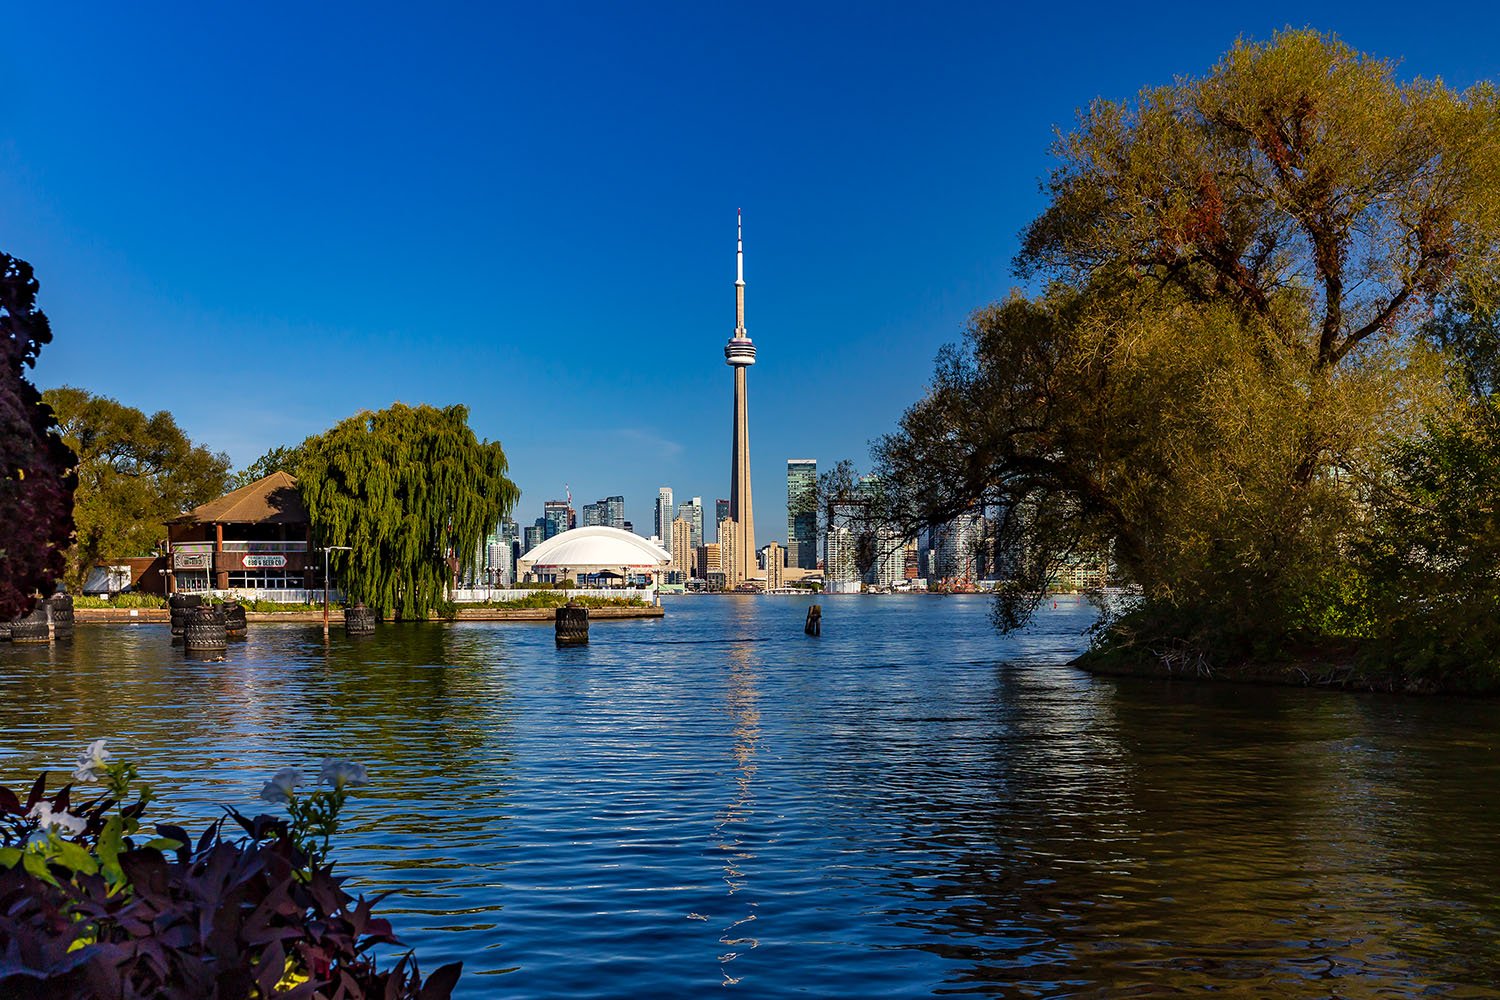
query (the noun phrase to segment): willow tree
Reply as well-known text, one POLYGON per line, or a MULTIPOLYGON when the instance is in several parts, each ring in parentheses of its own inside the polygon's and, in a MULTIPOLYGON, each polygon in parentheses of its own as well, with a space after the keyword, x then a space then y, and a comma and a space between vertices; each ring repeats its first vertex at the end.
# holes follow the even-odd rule
POLYGON ((46 314, 34 308, 38 286, 30 263, 0 253, 0 620, 11 620, 30 611, 35 592, 52 593, 65 568, 63 554, 73 530, 74 457, 58 435, 55 416, 23 372, 34 364, 40 349, 52 339, 46 314))
POLYGON ((929 393, 878 448, 879 472, 908 518, 938 522, 987 502, 1011 512, 1013 542, 1033 550, 1007 595, 1001 624, 1024 622, 1054 563, 1076 549, 1108 550, 1174 630, 1196 621, 1250 644, 1300 626, 1345 571, 1342 556, 1365 516, 1367 493, 1390 446, 1447 406, 1441 356, 1422 341, 1423 320, 1435 305, 1460 292, 1481 305, 1495 301, 1500 261, 1500 107, 1488 83, 1459 92, 1433 81, 1397 82, 1391 66, 1312 31, 1288 31, 1266 44, 1238 42, 1207 76, 1144 90, 1134 102, 1096 101, 1056 144, 1048 208, 1025 232, 1017 270, 1047 282, 1048 292, 976 312, 967 343, 942 356, 929 393))
POLYGON ((333 563, 348 595, 386 614, 421 619, 444 600, 458 570, 473 561, 484 535, 512 511, 520 492, 507 477, 508 463, 499 442, 480 442, 468 425, 468 408, 394 405, 384 411, 359 413, 301 444, 297 471, 316 546, 349 546, 352 551, 336 553, 333 563))

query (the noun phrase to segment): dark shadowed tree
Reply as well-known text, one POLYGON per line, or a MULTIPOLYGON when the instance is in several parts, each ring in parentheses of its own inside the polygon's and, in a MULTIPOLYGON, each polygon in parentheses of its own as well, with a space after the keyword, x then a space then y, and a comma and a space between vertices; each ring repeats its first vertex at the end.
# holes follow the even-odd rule
POLYGON ((59 437, 55 417, 23 372, 34 365, 40 349, 52 339, 47 316, 34 307, 38 288, 30 263, 0 253, 0 620, 10 620, 30 612, 34 593, 51 594, 65 567, 63 554, 73 529, 74 457, 59 437))
POLYGON ((75 387, 65 386, 48 390, 42 395, 57 414, 64 440, 77 455, 76 541, 68 553, 68 580, 79 584, 94 565, 116 558, 149 555, 165 534, 164 522, 225 492, 229 458, 192 443, 165 410, 149 416, 137 409, 75 387))
POLYGON ((480 442, 467 424, 468 408, 394 405, 386 410, 361 413, 302 443, 297 474, 317 545, 351 546, 352 552, 334 554, 333 565, 349 596, 383 612, 420 620, 445 599, 457 569, 474 561, 481 541, 513 508, 520 492, 507 477, 508 464, 499 442, 480 442))

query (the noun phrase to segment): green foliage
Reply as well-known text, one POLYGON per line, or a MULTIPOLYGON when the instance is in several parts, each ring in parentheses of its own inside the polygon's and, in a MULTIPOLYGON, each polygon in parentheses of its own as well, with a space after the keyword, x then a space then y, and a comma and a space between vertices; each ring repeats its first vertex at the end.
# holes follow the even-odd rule
POLYGON ((321 788, 302 797, 294 794, 301 772, 286 768, 267 783, 263 797, 288 803, 290 823, 265 814, 251 819, 230 808, 226 819, 243 830, 246 838, 234 842, 223 836, 223 819, 194 841, 180 826, 160 825, 146 833, 142 817, 152 797, 130 762, 111 762, 101 739, 88 748, 69 782, 48 797, 44 773, 24 798, 0 785, 0 995, 26 1000, 68 996, 121 996, 166 998, 304 996, 438 1000, 450 995, 462 967, 456 962, 423 979, 410 953, 382 973, 368 953, 374 946, 398 944, 387 921, 372 916, 370 902, 349 896, 327 862, 328 844, 351 786, 365 783, 362 766, 325 760, 321 788), (103 794, 75 806, 72 794, 91 782, 103 784, 103 794))
POLYGON ((242 488, 278 471, 283 471, 295 477, 298 476, 297 467, 302 455, 302 446, 292 447, 274 447, 254 461, 251 465, 234 473, 230 479, 228 487, 231 490, 242 488))
POLYGON ((153 594, 132 592, 118 594, 110 598, 82 595, 73 596, 74 608, 93 608, 97 609, 118 608, 155 609, 168 607, 168 602, 165 597, 153 594))
POLYGON ((570 603, 589 608, 622 607, 650 607, 649 602, 636 598, 617 598, 582 596, 570 598, 567 594, 554 591, 537 591, 519 599, 503 601, 467 602, 461 608, 470 608, 504 610, 546 609, 560 607, 570 603))
POLYGON ((1000 543, 1015 572, 998 597, 997 621, 1008 629, 1028 621, 1054 568, 1076 552, 1110 552, 1126 579, 1145 591, 1140 607, 1112 624, 1107 642, 1187 643, 1213 657, 1262 657, 1313 638, 1339 643, 1372 634, 1365 596, 1372 584, 1353 551, 1366 532, 1372 490, 1387 479, 1391 448, 1454 411, 1453 368, 1457 347, 1424 330, 1423 307, 1461 296, 1476 315, 1493 303, 1500 266, 1500 107, 1489 84, 1458 93, 1431 81, 1397 82, 1390 66, 1313 31, 1288 31, 1266 44, 1239 42, 1207 76, 1143 91, 1135 102, 1096 101, 1057 145, 1049 208, 1027 230, 1017 269, 1051 281, 1044 294, 1013 298, 975 313, 966 343, 941 354, 929 393, 875 449, 890 515, 912 528, 981 507, 1004 513, 1000 543))
POLYGON ((1369 578, 1371 610, 1378 624, 1372 652, 1383 664, 1399 666, 1412 675, 1450 684, 1457 677, 1484 679, 1500 687, 1500 579, 1494 571, 1500 560, 1500 405, 1490 400, 1462 419, 1435 423, 1427 436, 1400 444, 1394 452, 1392 472, 1372 499, 1373 523, 1357 552, 1369 578))
POLYGON ((149 555, 165 535, 164 522, 225 493, 229 460, 225 454, 215 454, 189 440, 166 410, 147 416, 142 411, 72 386, 47 390, 42 396, 58 415, 64 442, 77 453, 76 536, 68 555, 67 579, 75 591, 94 565, 123 557, 149 555))
POLYGON ((303 443, 298 471, 316 545, 350 545, 352 552, 334 552, 334 568, 348 595, 387 615, 422 620, 444 600, 455 576, 473 557, 486 532, 511 512, 520 492, 506 476, 507 462, 499 442, 480 442, 467 424, 467 408, 394 405, 384 411, 362 413, 303 443))

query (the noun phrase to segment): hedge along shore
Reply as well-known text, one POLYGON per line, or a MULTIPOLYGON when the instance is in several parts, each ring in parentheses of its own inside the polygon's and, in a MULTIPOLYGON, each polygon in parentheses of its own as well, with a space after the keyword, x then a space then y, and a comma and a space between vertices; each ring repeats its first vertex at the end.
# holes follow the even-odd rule
MULTIPOLYGON (((74 611, 76 624, 164 624, 170 621, 169 609, 79 608, 74 611)), ((496 621, 553 622, 555 608, 504 609, 466 608, 458 611, 456 621, 496 621)), ((609 607, 588 609, 590 620, 660 618, 665 615, 662 607, 609 607)), ((322 623, 323 615, 320 609, 315 611, 266 612, 246 612, 248 623, 322 623)), ((343 626, 342 609, 332 608, 329 613, 330 624, 343 626)), ((429 615, 429 621, 443 621, 435 615, 429 615)))

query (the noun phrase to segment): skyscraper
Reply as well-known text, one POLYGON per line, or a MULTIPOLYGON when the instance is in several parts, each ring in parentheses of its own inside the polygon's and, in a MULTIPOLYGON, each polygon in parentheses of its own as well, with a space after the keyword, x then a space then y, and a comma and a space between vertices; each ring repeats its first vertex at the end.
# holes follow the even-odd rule
POLYGON ((703 544, 703 511, 701 497, 693 497, 690 501, 679 505, 677 509, 678 516, 689 521, 692 527, 692 545, 695 549, 703 544))
POLYGON ((744 295, 742 227, 737 213, 737 237, 736 326, 724 350, 726 363, 734 369, 734 389, 731 475, 729 506, 729 518, 736 524, 731 579, 742 581, 757 576, 749 445, 746 369, 755 363, 756 351, 744 324, 744 295))
POLYGON ((603 522, 599 504, 595 503, 584 504, 582 511, 582 525, 585 527, 601 525, 603 522))
POLYGON ((729 517, 729 500, 720 498, 716 500, 714 521, 715 525, 729 517))
POLYGON ((656 502, 654 523, 656 536, 662 541, 664 548, 670 547, 671 538, 671 522, 673 518, 673 492, 669 486, 663 486, 659 488, 656 502))
POLYGON ((693 577, 694 552, 690 543, 691 535, 691 524, 686 518, 678 518, 671 523, 671 542, 670 551, 672 556, 671 571, 680 574, 679 582, 684 582, 693 577))
POLYGON ((787 463, 787 501, 788 525, 787 566, 811 570, 817 569, 817 482, 816 459, 789 459, 787 463))
POLYGON ((561 500, 544 502, 544 514, 545 538, 549 539, 560 533, 570 529, 573 512, 568 502, 561 500))
POLYGON ((624 502, 622 494, 607 497, 597 502, 601 510, 601 525, 624 530, 626 524, 624 516, 624 502))

